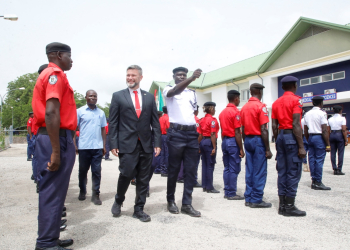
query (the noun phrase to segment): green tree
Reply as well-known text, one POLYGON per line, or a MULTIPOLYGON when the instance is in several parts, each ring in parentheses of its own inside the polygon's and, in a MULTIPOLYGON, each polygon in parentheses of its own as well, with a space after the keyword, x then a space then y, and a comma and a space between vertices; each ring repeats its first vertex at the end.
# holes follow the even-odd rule
POLYGON ((74 91, 74 98, 76 103, 76 107, 77 109, 85 105, 86 105, 86 103, 85 96, 83 94, 79 93, 75 90, 74 91))
POLYGON ((109 116, 109 111, 110 103, 107 103, 106 101, 105 106, 106 107, 103 107, 98 104, 97 103, 97 107, 104 111, 106 118, 110 117, 109 116))

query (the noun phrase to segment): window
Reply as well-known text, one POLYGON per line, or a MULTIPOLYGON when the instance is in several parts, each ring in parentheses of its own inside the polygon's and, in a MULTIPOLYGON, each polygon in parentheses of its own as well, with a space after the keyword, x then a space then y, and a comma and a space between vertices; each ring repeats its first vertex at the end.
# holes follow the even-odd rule
POLYGON ((332 73, 330 74, 326 74, 321 76, 317 76, 309 78, 301 79, 300 82, 300 86, 304 86, 312 84, 317 84, 319 83, 332 81, 341 79, 345 79, 345 71, 341 71, 341 72, 332 73))
POLYGON ((250 94, 249 89, 244 89, 246 90, 242 90, 241 93, 241 97, 242 101, 248 101, 250 97, 250 94))

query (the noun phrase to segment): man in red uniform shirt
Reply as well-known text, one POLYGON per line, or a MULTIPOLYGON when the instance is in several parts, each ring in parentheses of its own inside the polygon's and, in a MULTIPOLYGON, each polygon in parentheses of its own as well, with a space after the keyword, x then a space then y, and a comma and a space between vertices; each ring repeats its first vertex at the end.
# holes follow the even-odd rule
POLYGON ((287 76, 281 79, 282 89, 285 91, 283 95, 274 102, 272 106, 272 128, 276 143, 277 157, 278 185, 278 193, 280 202, 279 207, 279 214, 286 216, 306 216, 306 212, 300 210, 294 205, 299 181, 300 181, 302 170, 302 158, 306 157, 306 152, 304 148, 303 141, 301 124, 302 110, 302 102, 301 97, 295 95, 297 88, 298 79, 292 76, 287 76))
POLYGON ((162 150, 160 154, 160 169, 155 169, 155 174, 159 174, 160 173, 162 177, 167 177, 168 175, 168 149, 166 139, 167 141, 167 131, 170 126, 169 118, 167 110, 167 106, 163 106, 162 111, 163 109, 163 116, 159 118, 160 125, 161 131, 162 146, 162 150))
POLYGON ((240 128, 241 124, 240 112, 237 108, 240 102, 240 93, 235 90, 230 90, 227 95, 229 103, 225 109, 220 113, 219 117, 221 128, 222 146, 224 169, 223 177, 224 181, 224 189, 225 193, 224 198, 231 200, 242 200, 245 199, 237 194, 237 181, 238 175, 241 170, 241 158, 243 158, 245 154, 243 148, 240 128))
POLYGON ((39 185, 39 204, 38 227, 38 236, 35 250, 48 249, 63 249, 62 245, 67 246, 73 244, 73 240, 61 241, 59 246, 58 243, 60 232, 61 216, 68 188, 70 177, 75 160, 75 143, 73 139, 74 132, 77 126, 77 122, 76 107, 74 99, 74 93, 64 72, 72 67, 71 50, 69 46, 61 43, 52 43, 46 46, 46 52, 50 64, 38 77, 33 93, 32 104, 37 125, 39 129, 36 145, 36 150, 35 155, 37 162, 39 185))
POLYGON ((272 203, 267 203, 262 200, 267 176, 267 159, 271 159, 272 155, 269 144, 268 128, 267 124, 269 121, 267 109, 265 104, 261 102, 264 86, 257 83, 255 83, 250 86, 251 99, 241 108, 242 128, 245 149, 246 151, 246 189, 245 194, 246 206, 253 208, 268 208, 272 206, 272 203))
POLYGON ((27 150, 27 161, 32 161, 33 150, 32 141, 32 123, 34 115, 33 112, 29 112, 29 117, 27 123, 27 133, 28 131, 27 138, 27 145, 28 143, 27 150))
POLYGON ((200 144, 200 150, 202 157, 202 187, 204 192, 211 193, 220 193, 220 191, 216 190, 213 185, 213 174, 216 161, 217 138, 217 134, 219 130, 219 124, 217 120, 213 115, 215 115, 215 108, 216 104, 213 102, 206 102, 203 108, 205 113, 206 113, 205 117, 201 119, 200 123, 200 127, 201 133, 199 140, 200 144))

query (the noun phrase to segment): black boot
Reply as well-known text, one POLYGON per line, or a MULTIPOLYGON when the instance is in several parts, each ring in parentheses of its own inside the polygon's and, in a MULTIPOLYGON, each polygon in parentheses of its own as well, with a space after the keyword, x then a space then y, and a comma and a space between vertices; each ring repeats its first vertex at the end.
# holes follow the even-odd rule
POLYGON ((295 204, 295 197, 288 197, 286 196, 284 201, 285 207, 285 209, 283 213, 284 216, 293 216, 297 217, 306 216, 306 212, 304 211, 299 210, 294 204, 295 204))
POLYGON ((330 187, 326 187, 322 182, 318 182, 313 180, 312 182, 311 189, 318 190, 331 190, 331 188, 330 187))
POLYGON ((283 215, 283 214, 285 210, 285 196, 279 196, 279 209, 278 214, 283 215))

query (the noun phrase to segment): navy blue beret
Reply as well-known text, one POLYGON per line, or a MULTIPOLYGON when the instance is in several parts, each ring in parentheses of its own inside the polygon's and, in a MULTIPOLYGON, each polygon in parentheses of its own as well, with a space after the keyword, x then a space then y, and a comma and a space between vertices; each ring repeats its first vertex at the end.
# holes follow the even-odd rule
POLYGON ((173 70, 173 74, 174 74, 179 71, 183 71, 187 73, 188 73, 188 69, 184 67, 178 67, 174 69, 173 70))
POLYGON ((313 100, 324 100, 324 97, 320 96, 316 96, 311 99, 313 100))
POLYGON ((252 83, 254 84, 250 85, 250 89, 254 88, 258 89, 262 89, 266 87, 261 84, 257 83, 252 83))
POLYGON ((204 103, 204 106, 216 106, 216 103, 214 102, 208 102, 204 103))
POLYGON ((283 85, 283 83, 298 82, 299 80, 299 79, 293 76, 286 76, 282 78, 281 82, 283 85))
POLYGON ((46 54, 48 54, 52 52, 71 52, 71 50, 70 46, 67 45, 62 43, 55 42, 48 44, 46 47, 46 54))

